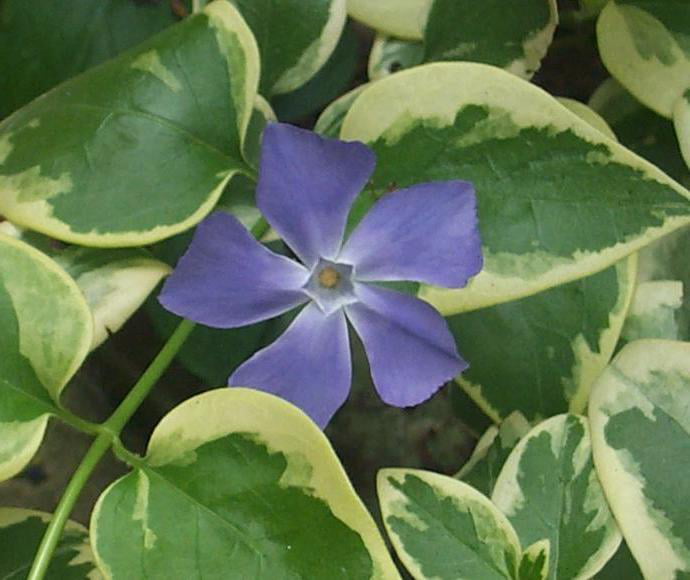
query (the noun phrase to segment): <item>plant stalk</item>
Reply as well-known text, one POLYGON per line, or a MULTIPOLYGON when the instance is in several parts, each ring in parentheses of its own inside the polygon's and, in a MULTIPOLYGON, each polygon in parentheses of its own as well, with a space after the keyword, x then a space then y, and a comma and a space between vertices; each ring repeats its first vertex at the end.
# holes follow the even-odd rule
POLYGON ((84 487, 97 465, 119 435, 127 423, 148 395, 174 358, 196 325, 188 320, 183 320, 171 336, 153 361, 109 419, 99 429, 99 433, 72 477, 44 534, 27 580, 42 580, 45 576, 66 523, 84 487))

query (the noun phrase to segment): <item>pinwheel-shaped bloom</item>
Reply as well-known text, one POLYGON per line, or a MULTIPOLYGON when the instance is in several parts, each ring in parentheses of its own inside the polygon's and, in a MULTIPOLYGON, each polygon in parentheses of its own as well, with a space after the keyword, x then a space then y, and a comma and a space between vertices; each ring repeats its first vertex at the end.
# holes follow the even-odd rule
POLYGON ((163 288, 160 299, 164 307, 179 315, 212 327, 233 328, 268 319, 307 304, 277 341, 253 355, 231 375, 229 385, 257 388, 281 396, 301 408, 323 427, 346 399, 351 385, 351 366, 347 319, 365 344, 375 388, 386 403, 402 407, 415 405, 429 398, 442 384, 467 368, 441 315, 428 304, 412 296, 379 286, 375 283, 406 280, 448 287, 461 287, 482 268, 474 190, 468 182, 452 181, 421 184, 383 195, 343 243, 348 215, 354 200, 374 172, 375 154, 362 143, 331 140, 288 125, 270 124, 264 134, 256 202, 259 209, 301 262, 274 253, 256 241, 237 219, 227 213, 214 213, 200 224, 190 246, 163 288))

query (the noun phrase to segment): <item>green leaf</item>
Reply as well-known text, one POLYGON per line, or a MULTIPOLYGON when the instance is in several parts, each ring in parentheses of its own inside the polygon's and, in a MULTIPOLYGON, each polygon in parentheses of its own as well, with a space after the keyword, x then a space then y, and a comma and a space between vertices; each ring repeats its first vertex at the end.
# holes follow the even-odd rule
POLYGON ((491 64, 505 69, 523 78, 529 79, 538 69, 552 39, 558 20, 558 12, 555 0, 528 0, 507 3, 503 0, 485 0, 481 3, 474 0, 435 0, 429 13, 424 35, 425 53, 424 58, 425 62, 463 60, 491 64))
POLYGON ((654 280, 638 282, 630 309, 626 317, 624 326, 621 332, 621 338, 627 342, 647 338, 663 338, 677 340, 681 338, 681 331, 676 316, 683 303, 683 283, 678 280, 654 280))
POLYGON ((350 86, 359 66, 360 55, 359 46, 359 37, 354 25, 350 21, 345 28, 338 44, 329 59, 319 71, 308 82, 292 92, 275 96, 272 101, 278 116, 283 122, 296 122, 316 114, 332 101, 344 93, 350 86))
POLYGON ((399 577, 374 522, 355 493, 325 436, 301 411, 282 400, 257 390, 223 388, 194 397, 177 407, 164 418, 153 433, 146 458, 136 465, 134 471, 112 484, 100 498, 92 515, 92 543, 98 564, 109 578, 220 578, 229 575, 239 578, 395 578, 399 577))
POLYGON ((602 116, 612 128, 622 144, 654 164, 686 187, 690 187, 690 172, 681 155, 673 125, 670 121, 656 114, 639 103, 615 79, 608 79, 595 91, 590 100, 590 106, 602 116))
POLYGON ((510 453, 517 443, 530 429, 530 425, 520 412, 516 411, 508 416, 498 427, 494 425, 488 428, 479 440, 469 460, 454 477, 467 483, 485 495, 490 496, 493 490, 498 475, 510 453))
POLYGON ((380 32, 405 39, 419 40, 423 37, 423 33, 428 13, 434 0, 378 0, 374 2, 370 0, 347 0, 347 12, 353 18, 380 32))
POLYGON ((419 294, 446 315, 520 298, 601 270, 661 236, 690 222, 690 193, 648 163, 606 137, 573 114, 540 89, 502 70, 475 63, 435 63, 404 71, 372 84, 359 95, 345 118, 340 136, 345 139, 358 139, 370 144, 378 155, 378 165, 368 192, 382 194, 389 189, 432 180, 464 179, 475 183, 479 201, 479 218, 485 262, 484 269, 464 290, 449 290, 423 287, 419 294))
POLYGON ((616 0, 608 3, 601 13, 597 25, 597 38, 601 57, 609 72, 629 91, 644 104, 662 116, 672 118, 675 105, 690 86, 690 13, 685 0, 616 0))
MULTIPOLYGON (((7 580, 17 580, 27 577, 35 555, 52 515, 36 511, 14 508, 0 508, 0 577, 7 580)), ((89 543, 87 530, 79 524, 69 520, 56 548, 45 578, 49 580, 96 580, 102 578, 95 566, 89 543)))
POLYGON ((37 248, 54 260, 74 279, 85 298, 94 319, 94 332, 92 350, 98 347, 112 334, 119 330, 130 317, 135 313, 158 284, 171 270, 167 264, 153 258, 148 251, 141 249, 106 250, 78 247, 74 246, 63 248, 53 240, 39 234, 17 228, 9 222, 2 222, 0 226, 0 232, 13 236, 37 248))
POLYGON ((540 540, 528 547, 523 553, 519 565, 518 576, 520 580, 547 580, 549 572, 550 542, 547 540, 540 540))
POLYGON ((609 138, 615 140, 617 139, 616 135, 608 124, 600 114, 587 105, 576 100, 562 97, 557 97, 558 101, 576 115, 609 138))
POLYGON ((531 422, 567 411, 580 412, 584 410, 592 383, 607 365, 615 349, 635 287, 636 259, 632 256, 597 274, 559 286, 535 295, 472 312, 448 317, 448 323, 463 355, 470 364, 469 369, 456 379, 462 388, 496 423, 517 409, 531 422))
POLYGON ((585 418, 573 415, 559 415, 543 422, 527 434, 514 449, 502 469, 492 495, 492 500, 508 517, 525 546, 547 538, 551 546, 548 578, 589 578, 602 568, 618 548, 621 537, 607 504, 593 465, 588 424, 585 418))
POLYGON ((628 344, 618 355, 593 388, 589 411, 594 456, 597 472, 609 503, 627 543, 645 578, 659 580, 685 578, 690 572, 690 488, 687 484, 690 475, 690 343, 660 340, 643 340, 628 344))
POLYGON ((355 100, 359 95, 368 85, 364 84, 355 88, 340 97, 331 103, 320 115, 314 127, 314 131, 328 137, 334 138, 338 138, 344 118, 355 100))
POLYGON ((415 579, 484 580, 513 579, 517 577, 518 562, 521 555, 520 544, 513 528, 503 514, 483 495, 470 486, 452 478, 426 471, 411 469, 382 469, 378 475, 378 494, 386 529, 399 557, 415 579))
MULTIPOLYGON (((690 167, 690 87, 677 102, 674 108, 673 115, 674 125, 678 139, 681 152, 687 166, 690 167)), ((690 29, 689 32, 689 39, 690 37, 690 29)))
POLYGON ((258 79, 258 54, 253 36, 237 11, 226 0, 215 1, 205 11, 171 27, 135 49, 68 81, 0 123, 0 212, 14 222, 62 240, 93 246, 132 246, 154 242, 190 227, 210 211, 233 173, 245 167, 240 154, 242 140, 250 120, 258 79))
POLYGON ((424 44, 417 41, 408 41, 382 35, 378 35, 375 39, 370 54, 368 64, 368 75, 371 80, 378 80, 396 72, 421 64, 424 59, 424 44))
POLYGON ((51 260, 42 253, 21 241, 0 234, 0 375, 0 481, 14 476, 28 463, 40 445, 49 415, 58 413, 57 400, 66 384, 84 360, 92 343, 93 325, 89 308, 74 281, 51 260))
POLYGON ((62 82, 136 45, 177 21, 168 2, 144 3, 127 0, 63 0, 56 2, 52 0, 4 0, 0 5, 0 119, 62 82))
POLYGON ((346 0, 267 0, 232 0, 248 23, 257 41, 261 57, 261 93, 267 96, 292 91, 304 84, 324 65, 337 45, 346 20, 346 0))

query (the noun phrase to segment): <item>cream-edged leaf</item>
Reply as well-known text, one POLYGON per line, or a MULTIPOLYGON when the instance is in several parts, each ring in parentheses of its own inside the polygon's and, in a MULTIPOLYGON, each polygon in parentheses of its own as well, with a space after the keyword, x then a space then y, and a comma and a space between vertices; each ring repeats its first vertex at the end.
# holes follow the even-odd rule
POLYGON ((405 39, 422 39, 428 13, 434 0, 347 0, 347 6, 348 14, 353 18, 380 32, 405 39))
POLYGON ((690 488, 687 484, 690 474, 690 343, 664 340, 641 340, 627 344, 593 387, 589 410, 594 458, 598 475, 609 503, 627 543, 645 578, 662 580, 686 577, 690 572, 690 488))
POLYGON ((517 445, 504 465, 492 494, 492 500, 507 516, 515 528, 522 543, 526 546, 546 538, 550 543, 549 579, 585 579, 595 574, 613 556, 622 538, 610 511, 593 465, 588 423, 585 418, 575 415, 558 415, 541 423, 529 432, 517 445))
POLYGON ((477 63, 435 63, 404 71, 372 84, 358 96, 344 120, 340 137, 365 141, 377 152, 378 166, 368 191, 380 195, 393 188, 433 180, 462 179, 473 182, 477 190, 484 257, 484 270, 461 291, 423 287, 419 294, 447 315, 519 298, 597 272, 672 230, 690 222, 690 193, 658 169, 592 128, 540 89, 504 71, 477 63))
POLYGON ((221 388, 189 399, 170 412, 158 425, 151 438, 146 458, 136 465, 134 471, 112 484, 102 495, 92 515, 92 543, 99 566, 109 578, 179 577, 226 577, 230 569, 236 578, 360 578, 393 579, 400 578, 372 519, 356 495, 324 434, 301 411, 277 397, 253 390, 221 388))

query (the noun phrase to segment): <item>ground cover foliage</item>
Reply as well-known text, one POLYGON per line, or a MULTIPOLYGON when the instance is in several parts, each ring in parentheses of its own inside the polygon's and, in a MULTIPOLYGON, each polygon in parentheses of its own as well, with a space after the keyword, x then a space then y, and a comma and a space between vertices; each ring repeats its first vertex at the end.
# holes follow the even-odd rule
POLYGON ((684 0, 524 0, 520 3, 490 0, 0 0, 0 483, 26 478, 52 424, 61 423, 93 440, 49 514, 21 501, 0 506, 0 578, 444 578, 537 580, 690 578, 690 136, 690 9, 684 0), (357 433, 356 455, 366 456, 401 423, 356 408, 364 384, 373 393, 370 372, 379 396, 394 407, 416 406, 438 420, 434 435, 444 453, 444 467, 411 455, 374 473, 347 472, 333 448, 357 433), (110 416, 94 420, 83 376, 132 318, 147 321, 152 362, 125 386, 110 416), (200 265, 211 253, 203 238, 232 229, 249 251, 190 292, 212 328, 172 314, 156 298, 200 265), (153 421, 144 450, 131 445, 122 432, 153 393, 164 392, 172 363, 189 389, 153 421), (98 464, 111 452, 122 467, 80 523, 71 514, 98 464), (323 318, 332 321, 281 358, 264 355, 323 318), (286 306, 303 305, 291 292, 305 288, 312 300, 298 315, 263 296, 274 286, 287 294, 286 306), (476 436, 470 457, 442 446, 460 431, 476 436), (325 293, 350 274, 348 251, 359 269, 332 307, 325 293), (353 188, 347 203, 318 201, 335 184, 353 188), (239 293, 214 312, 215 286, 239 293), (340 166, 328 157, 335 146, 359 161, 340 166), (351 481, 377 480, 375 501, 351 481), (294 192, 294 203, 270 197, 281 188, 294 192), (310 279, 290 285, 309 269, 310 279))

